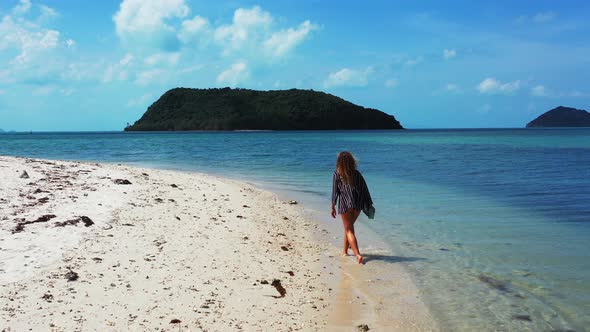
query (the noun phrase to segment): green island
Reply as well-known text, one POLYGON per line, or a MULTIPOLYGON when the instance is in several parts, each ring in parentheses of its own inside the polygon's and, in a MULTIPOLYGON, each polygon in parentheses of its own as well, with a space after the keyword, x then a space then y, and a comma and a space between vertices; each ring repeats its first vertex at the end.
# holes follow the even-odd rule
POLYGON ((357 130, 380 129, 404 129, 394 116, 378 110, 359 106, 333 95, 318 91, 297 89, 266 91, 261 91, 246 89, 216 88, 206 89, 175 88, 168 91, 152 104, 138 121, 126 127, 124 131, 189 131, 193 130, 212 131, 253 130, 357 130))

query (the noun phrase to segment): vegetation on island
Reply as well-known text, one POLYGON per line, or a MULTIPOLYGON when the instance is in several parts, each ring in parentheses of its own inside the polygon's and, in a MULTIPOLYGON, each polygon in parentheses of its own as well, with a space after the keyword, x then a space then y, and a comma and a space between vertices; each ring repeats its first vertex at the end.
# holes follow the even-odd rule
POLYGON ((584 110, 561 106, 560 106, 541 115, 526 125, 527 128, 536 127, 590 127, 590 113, 584 110))
POLYGON ((149 107, 142 117, 132 125, 126 127, 125 131, 178 131, 201 130, 319 130, 404 129, 395 117, 378 110, 359 106, 333 95, 318 91, 294 89, 288 90, 262 91, 245 89, 217 88, 205 89, 175 88, 168 91, 149 107))

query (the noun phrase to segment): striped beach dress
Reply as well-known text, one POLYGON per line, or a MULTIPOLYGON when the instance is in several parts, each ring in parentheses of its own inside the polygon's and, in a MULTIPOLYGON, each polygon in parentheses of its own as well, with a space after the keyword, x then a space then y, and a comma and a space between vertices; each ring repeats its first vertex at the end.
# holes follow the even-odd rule
POLYGON ((338 204, 338 213, 341 214, 346 213, 349 209, 353 208, 357 210, 362 210, 367 208, 373 204, 367 185, 361 173, 357 170, 355 170, 353 176, 351 185, 345 183, 336 170, 333 174, 333 179, 332 202, 334 205, 338 204))

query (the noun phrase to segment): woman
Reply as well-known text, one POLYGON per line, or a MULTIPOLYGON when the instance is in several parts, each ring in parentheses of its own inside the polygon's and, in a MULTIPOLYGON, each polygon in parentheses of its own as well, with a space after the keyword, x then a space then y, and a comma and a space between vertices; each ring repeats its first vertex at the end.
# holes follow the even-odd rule
POLYGON ((354 224, 359 215, 362 210, 372 206, 373 204, 370 194, 365 181, 362 175, 357 169, 357 161, 351 153, 347 151, 343 151, 338 154, 336 165, 336 169, 333 175, 333 185, 331 211, 332 218, 336 218, 336 205, 338 202, 338 213, 342 218, 344 229, 344 246, 342 256, 346 256, 350 247, 356 257, 359 264, 363 264, 363 258, 359 251, 354 229, 354 224))

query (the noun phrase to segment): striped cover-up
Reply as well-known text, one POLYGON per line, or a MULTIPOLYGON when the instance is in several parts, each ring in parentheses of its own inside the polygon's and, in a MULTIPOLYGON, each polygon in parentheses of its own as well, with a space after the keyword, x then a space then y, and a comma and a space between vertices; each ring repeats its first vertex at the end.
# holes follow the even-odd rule
POLYGON ((361 173, 355 169, 351 185, 346 184, 342 179, 338 173, 334 170, 333 178, 332 202, 335 206, 338 202, 338 213, 341 214, 346 213, 349 209, 353 208, 357 210, 362 210, 373 205, 373 203, 366 183, 361 173))

